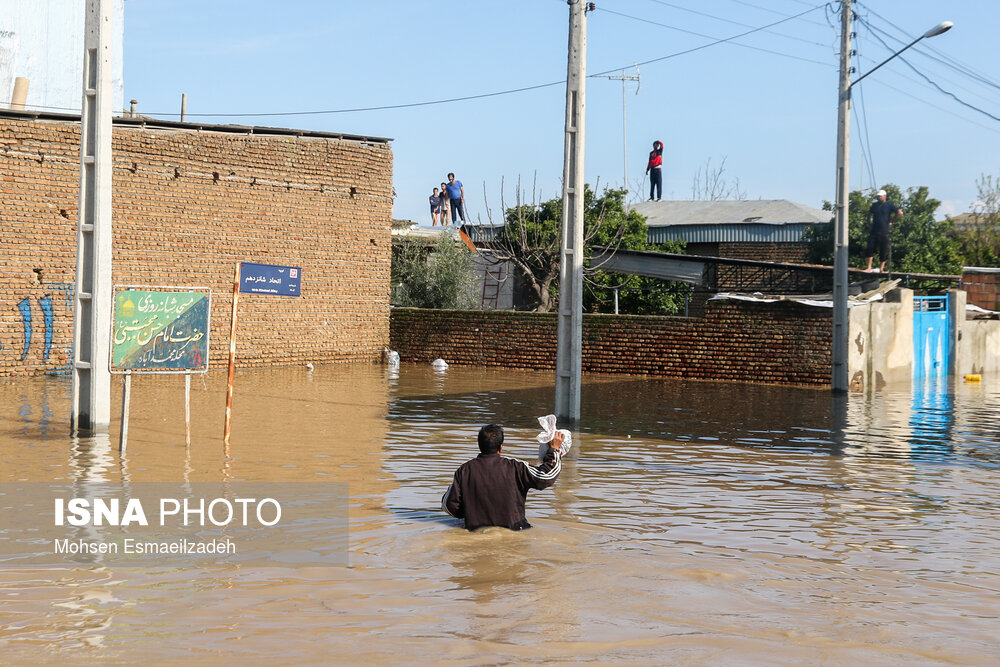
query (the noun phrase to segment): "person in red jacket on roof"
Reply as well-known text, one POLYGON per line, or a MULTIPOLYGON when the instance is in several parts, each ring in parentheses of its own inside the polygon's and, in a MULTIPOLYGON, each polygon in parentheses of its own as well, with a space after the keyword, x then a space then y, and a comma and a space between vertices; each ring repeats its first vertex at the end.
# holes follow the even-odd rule
POLYGON ((663 145, 659 140, 653 141, 653 149, 649 154, 649 160, 646 168, 646 172, 650 177, 650 196, 649 201, 653 201, 655 197, 658 202, 662 196, 662 159, 663 145))

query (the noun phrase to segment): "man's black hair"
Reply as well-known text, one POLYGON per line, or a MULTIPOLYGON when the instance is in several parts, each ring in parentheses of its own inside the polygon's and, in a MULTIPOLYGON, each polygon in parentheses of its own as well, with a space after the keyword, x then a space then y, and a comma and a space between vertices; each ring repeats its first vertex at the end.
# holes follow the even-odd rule
POLYGON ((504 434, 502 426, 498 424, 490 424, 482 427, 478 435, 478 443, 481 453, 488 454, 499 452, 504 440, 504 434))

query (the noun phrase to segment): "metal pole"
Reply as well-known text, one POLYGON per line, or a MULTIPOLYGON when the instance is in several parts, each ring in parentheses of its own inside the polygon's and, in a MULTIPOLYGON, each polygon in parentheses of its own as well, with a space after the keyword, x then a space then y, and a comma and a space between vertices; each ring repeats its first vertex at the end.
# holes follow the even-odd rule
POLYGON ((637 68, 637 75, 626 75, 623 69, 621 75, 599 75, 600 78, 615 79, 621 80, 622 84, 623 128, 623 187, 626 191, 626 195, 624 198, 624 209, 627 214, 629 208, 628 203, 627 192, 629 188, 627 177, 627 166, 628 162, 627 155, 627 129, 626 106, 626 81, 634 81, 638 82, 640 80, 637 68))
POLYGON ((623 187, 626 191, 623 196, 624 211, 628 214, 628 196, 627 192, 629 187, 627 177, 627 131, 626 108, 626 76, 623 69, 621 76, 622 84, 623 129, 623 187))
POLYGON ((191 428, 190 407, 191 373, 185 373, 185 422, 186 446, 190 447, 191 441, 191 428))
POLYGON ((837 186, 835 228, 832 349, 832 390, 839 393, 846 392, 848 387, 848 359, 849 314, 847 304, 849 244, 849 148, 850 76, 851 26, 852 13, 851 0, 842 0, 842 32, 841 36, 837 147, 837 186))
POLYGON ((186 118, 187 96, 184 92, 181 99, 180 116, 180 122, 185 122, 186 118))
POLYGON ((585 187, 584 178, 586 38, 586 15, 587 3, 582 0, 566 0, 570 6, 564 152, 563 193, 561 251, 558 314, 558 331, 555 400, 555 413, 560 420, 572 424, 579 421, 582 378, 582 304, 584 201, 585 187))
POLYGON ((74 303, 71 430, 98 433, 109 433, 111 405, 111 376, 109 366, 112 294, 112 185, 111 4, 110 0, 88 0, 86 8, 80 150, 80 180, 78 214, 77 257, 74 303))
POLYGON ((224 442, 227 449, 230 441, 231 425, 231 414, 233 395, 235 368, 237 313, 241 262, 237 261, 235 268, 233 298, 232 310, 228 374, 226 410, 225 411, 224 442))
POLYGON ((119 450, 121 455, 125 453, 127 445, 128 430, 130 415, 130 399, 132 374, 131 371, 126 371, 124 378, 123 389, 122 408, 122 412, 119 450))

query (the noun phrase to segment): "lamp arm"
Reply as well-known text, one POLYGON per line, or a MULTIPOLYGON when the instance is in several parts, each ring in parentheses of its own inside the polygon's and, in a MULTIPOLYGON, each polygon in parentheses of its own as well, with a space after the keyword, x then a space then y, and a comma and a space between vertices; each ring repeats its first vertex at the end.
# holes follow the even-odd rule
POLYGON ((894 58, 914 45, 926 36, 922 35, 917 38, 896 52, 891 55, 873 68, 854 81, 848 86, 848 90, 869 75, 880 68, 894 58))

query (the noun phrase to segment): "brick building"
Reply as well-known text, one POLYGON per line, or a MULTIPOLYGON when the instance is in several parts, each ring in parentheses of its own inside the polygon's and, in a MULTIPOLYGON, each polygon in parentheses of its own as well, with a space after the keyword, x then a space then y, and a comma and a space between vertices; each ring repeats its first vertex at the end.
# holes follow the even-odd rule
MULTIPOLYGON (((115 285, 208 287, 212 289, 211 365, 221 365, 227 353, 235 261, 289 265, 303 268, 301 298, 243 295, 239 312, 238 359, 242 365, 375 360, 388 339, 392 190, 392 151, 385 138, 255 127, 204 125, 126 118, 115 119, 113 134, 113 280, 115 285)), ((28 375, 68 370, 72 340, 72 308, 75 277, 79 172, 79 116, 2 111, 0 120, 0 375, 28 375)))

